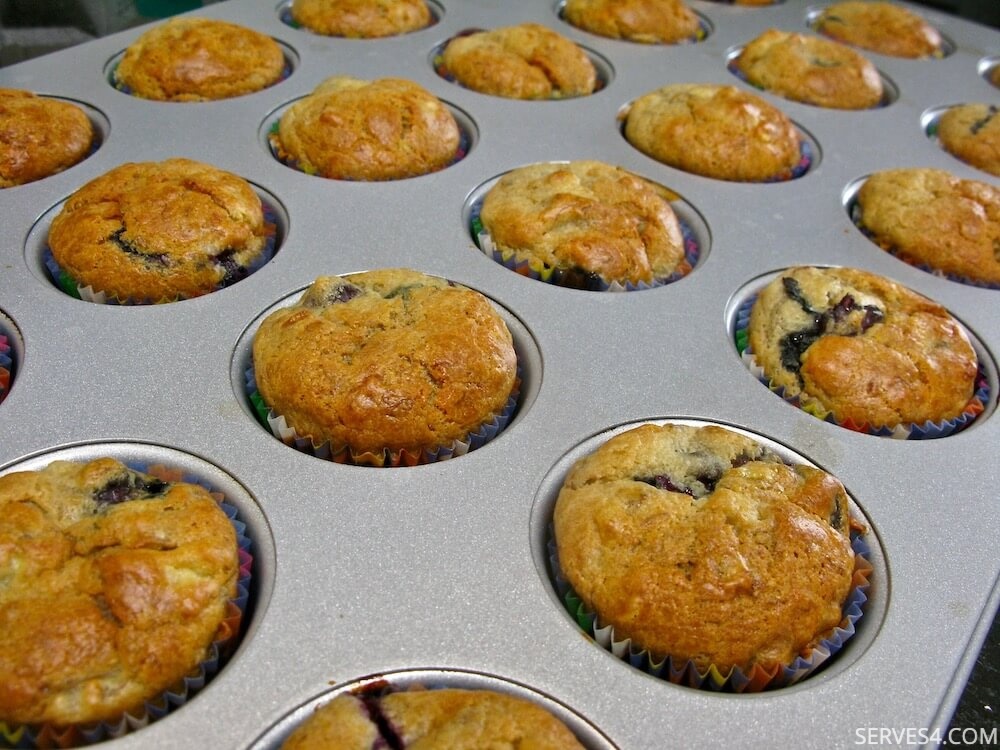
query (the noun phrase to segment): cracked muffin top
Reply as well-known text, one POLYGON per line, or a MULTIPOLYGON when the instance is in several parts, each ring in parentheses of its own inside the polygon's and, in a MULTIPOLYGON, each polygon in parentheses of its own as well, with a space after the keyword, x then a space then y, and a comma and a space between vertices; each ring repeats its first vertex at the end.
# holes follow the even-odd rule
POLYGON ((604 37, 651 44, 663 43, 668 44, 693 40, 700 30, 699 17, 681 0, 566 0, 562 11, 566 21, 579 28, 604 37))
POLYGON ((856 0, 831 4, 823 9, 816 21, 816 29, 823 34, 838 41, 889 56, 905 58, 920 58, 940 53, 942 40, 938 31, 921 17, 907 8, 887 2, 875 2, 856 0))
POLYGON ((38 96, 29 91, 0 88, 0 189, 32 182, 62 171, 84 159, 89 153, 95 137, 93 124, 81 108, 69 102, 38 96))
POLYGON ((842 620, 842 606, 852 586, 854 559, 849 537, 849 505, 845 490, 836 478, 815 468, 786 465, 778 455, 750 438, 717 426, 643 425, 615 436, 572 466, 559 493, 554 512, 554 531, 560 568, 573 589, 602 626, 613 625, 615 641, 631 637, 634 651, 649 650, 656 660, 670 655, 678 669, 690 660, 702 671, 714 664, 724 675, 728 669, 787 664, 822 640, 842 620))
POLYGON ((295 305, 275 311, 263 321, 253 340, 253 361, 258 389, 266 404, 302 436, 309 436, 317 447, 328 441, 335 452, 346 446, 356 455, 403 451, 417 454, 459 441, 503 412, 515 384, 517 363, 512 338, 502 318, 482 294, 439 278, 406 269, 383 269, 340 277, 321 277, 315 281, 295 305))
POLYGON ((368 750, 379 747, 413 750, 515 750, 520 747, 535 750, 582 750, 582 746, 568 728, 552 714, 530 701, 494 691, 446 688, 392 692, 382 696, 342 694, 318 709, 290 735, 281 750, 368 750))
POLYGON ((937 125, 937 136, 942 147, 962 161, 995 176, 1000 176, 1000 109, 996 105, 983 103, 970 103, 949 108, 940 118, 937 125))
POLYGON ((165 481, 130 469, 112 458, 103 458, 84 463, 56 461, 39 471, 16 472, 0 477, 0 663, 0 721, 28 724, 52 723, 60 726, 114 719, 127 710, 142 717, 144 701, 155 699, 203 662, 220 632, 229 600, 236 595, 239 563, 235 529, 210 493, 196 484, 165 481))
POLYGON ((128 47, 114 74, 117 84, 127 87, 132 95, 142 98, 162 101, 189 102, 225 99, 259 91, 277 82, 283 74, 285 62, 281 48, 272 38, 252 29, 224 21, 192 17, 182 17, 169 20, 146 31, 128 47))
POLYGON ((424 0, 292 0, 291 14, 294 21, 307 29, 323 35, 352 38, 379 38, 398 35, 421 29, 429 25, 432 19, 429 7, 424 0))
POLYGON ((519 168, 505 174, 484 197, 480 216, 483 226, 499 250, 513 252, 519 260, 536 259, 551 267, 575 272, 582 276, 595 275, 605 282, 650 282, 668 277, 684 259, 683 239, 678 220, 669 202, 676 197, 665 189, 617 167, 597 161, 574 161, 567 163, 540 163, 519 168))
POLYGON ((943 170, 920 168, 904 168, 876 172, 867 178, 857 194, 857 205, 860 212, 860 225, 878 245, 910 263, 928 267, 934 271, 981 283, 1000 284, 1000 188, 976 180, 962 179, 943 170))
POLYGON ((957 321, 941 306, 888 279, 859 269, 800 267, 785 271, 764 288, 752 305, 748 339, 754 356, 773 385, 780 385, 788 398, 802 394, 818 402, 839 421, 876 427, 942 422, 962 414, 973 395, 978 369, 977 355, 957 321))
POLYGON ((193 160, 176 158, 158 162, 125 163, 86 184, 70 196, 50 226, 48 241, 54 260, 79 286, 87 286, 122 300, 157 302, 202 295, 242 279, 264 251, 272 227, 265 222, 261 201, 249 183, 236 175, 193 160))
POLYGON ((627 140, 645 154, 672 167, 711 178, 734 181, 764 181, 790 174, 801 158, 799 134, 788 117, 761 97, 733 86, 709 84, 673 84, 643 95, 632 102, 624 114, 624 132, 627 140))
POLYGON ((514 99, 547 99, 580 96, 592 93, 597 85, 596 70, 587 55, 571 40, 544 26, 532 22, 518 25, 456 36, 447 43, 442 56, 446 72, 463 86, 485 94, 514 99))
POLYGON ((368 81, 342 76, 326 79, 311 94, 296 102, 281 116, 275 140, 280 158, 292 161, 302 171, 333 179, 378 181, 401 179, 430 173, 447 167, 458 155, 461 138, 460 129, 451 112, 439 99, 418 84, 407 80, 390 78, 368 81))
POLYGON ((769 29, 749 42, 734 61, 736 67, 751 84, 792 100, 823 107, 842 109, 864 109, 879 105, 883 95, 882 80, 875 66, 862 55, 846 45, 816 36, 769 29))

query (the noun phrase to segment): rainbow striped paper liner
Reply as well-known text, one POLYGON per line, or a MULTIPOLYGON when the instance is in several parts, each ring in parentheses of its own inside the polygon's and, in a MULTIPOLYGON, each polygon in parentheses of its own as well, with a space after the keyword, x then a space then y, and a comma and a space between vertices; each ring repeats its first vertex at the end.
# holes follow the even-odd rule
POLYGON ((851 531, 851 544, 855 559, 852 587, 842 607, 842 620, 815 644, 804 651, 789 664, 755 665, 747 671, 735 666, 726 671, 713 665, 701 670, 690 660, 674 660, 671 656, 658 657, 633 645, 630 638, 617 639, 613 626, 602 624, 598 615, 587 608, 565 578, 559 565, 553 530, 550 526, 548 543, 549 563, 554 584, 560 599, 575 622, 595 643, 633 667, 653 676, 678 685, 717 692, 754 693, 793 685, 813 673, 839 651, 856 632, 856 624, 863 615, 873 569, 869 560, 870 549, 860 532, 851 531))
POLYGON ((816 399, 803 392, 793 396, 787 395, 784 387, 772 383, 756 360, 750 347, 747 333, 751 309, 758 295, 754 294, 743 302, 737 311, 734 335, 734 343, 743 363, 757 379, 785 401, 822 420, 856 432, 903 440, 935 439, 949 436, 967 428, 984 410, 990 399, 990 385, 981 359, 977 355, 978 367, 973 395, 962 413, 953 419, 936 422, 929 420, 921 424, 907 423, 894 426, 874 425, 847 420, 839 420, 816 399))
POLYGON ((2 323, 0 323, 0 404, 8 394, 13 374, 14 367, 10 344, 2 323))
POLYGON ((127 712, 115 721, 103 721, 85 725, 56 726, 51 724, 27 725, 0 721, 0 742, 4 747, 33 749, 44 748, 69 748, 89 745, 121 737, 146 726, 186 704, 220 669, 232 654, 239 641, 242 621, 250 597, 253 557, 250 551, 252 542, 246 534, 246 524, 239 519, 237 508, 225 502, 223 495, 195 477, 186 476, 181 472, 158 464, 146 465, 129 463, 129 468, 169 482, 184 482, 203 486, 215 498, 235 529, 238 549, 239 571, 236 595, 227 602, 226 612, 205 658, 195 669, 162 694, 144 703, 141 710, 135 713, 127 712))

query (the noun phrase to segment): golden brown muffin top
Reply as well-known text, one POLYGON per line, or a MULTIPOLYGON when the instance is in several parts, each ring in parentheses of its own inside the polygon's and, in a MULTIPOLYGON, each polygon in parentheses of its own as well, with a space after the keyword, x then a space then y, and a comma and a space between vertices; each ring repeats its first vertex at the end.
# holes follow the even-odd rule
POLYGON ((404 747, 410 750, 506 750, 582 750, 582 746, 568 728, 549 712, 532 702, 502 693, 487 690, 436 689, 393 692, 380 697, 342 694, 318 709, 290 735, 281 750, 369 750, 374 747, 404 747))
POLYGON ((226 614, 227 602, 237 593, 238 553, 234 528, 209 492, 196 484, 166 482, 130 469, 111 458, 82 463, 55 461, 42 470, 19 472, 0 477, 0 663, 0 721, 64 725, 113 719, 128 709, 141 713, 143 701, 156 698, 203 662, 226 614))
POLYGON ((668 426, 644 425, 612 438, 572 467, 560 491, 555 508, 554 525, 559 564, 571 586, 602 626, 613 625, 615 639, 631 638, 634 650, 647 649, 656 659, 670 655, 678 666, 690 659, 701 671, 714 664, 724 675, 729 668, 787 664, 822 640, 842 619, 842 606, 851 588, 855 560, 849 540, 849 506, 845 490, 835 477, 807 466, 786 466, 777 455, 749 438, 719 427, 668 426))
POLYGON ((663 188, 615 166, 595 161, 574 161, 567 163, 542 163, 519 168, 505 174, 484 198, 480 218, 498 249, 513 252, 520 259, 537 259, 552 267, 576 270, 599 276, 605 282, 647 282, 668 277, 684 258, 683 238, 677 218, 669 203, 675 197, 663 188))
POLYGON ((279 156, 295 162, 302 171, 328 178, 351 180, 394 180, 430 173, 447 167, 458 155, 461 134, 455 118, 444 103, 421 86, 408 80, 389 78, 367 81, 338 75, 324 81, 311 94, 292 105, 281 117, 277 137, 279 156))
POLYGON ((138 97, 162 101, 189 102, 225 99, 259 91, 277 82, 283 73, 285 62, 281 48, 272 38, 252 29, 224 21, 193 17, 181 17, 171 19, 146 31, 128 47, 115 73, 116 81, 138 97))
POLYGON ((800 159, 800 137, 795 127, 786 115, 760 97, 736 87, 711 84, 673 84, 646 94, 632 102, 625 114, 625 137, 639 150, 657 160, 688 172, 718 179, 737 181, 762 181, 788 175, 800 159))
POLYGON ((194 160, 176 158, 158 162, 125 163, 86 184, 68 199, 50 227, 48 241, 55 260, 80 286, 90 286, 120 299, 165 301, 205 294, 242 278, 266 246, 268 227, 265 223, 261 201, 248 182, 228 172, 194 160))
POLYGON ((294 21, 312 31, 324 35, 353 38, 378 38, 397 35, 421 29, 429 25, 432 19, 430 11, 424 0, 292 0, 291 12, 294 21))
POLYGON ((745 45, 734 64, 751 84, 793 100, 824 107, 843 109, 861 109, 873 107, 880 103, 883 93, 882 79, 874 65, 862 55, 845 45, 816 36, 769 29, 745 45))
POLYGON ((816 22, 817 31, 839 41, 886 55, 905 58, 917 58, 931 56, 941 51, 942 40, 937 30, 918 15, 904 7, 887 2, 873 2, 858 0, 850 0, 830 5, 823 9, 816 22))
POLYGON ((1000 284, 1000 259, 996 256, 1000 243, 1000 188, 981 181, 961 179, 943 170, 920 168, 906 168, 876 172, 867 178, 857 195, 862 224, 879 245, 911 263, 926 265, 940 272, 985 283, 1000 284))
POLYGON ((876 427, 939 422, 961 415, 973 395, 978 368, 978 358, 961 326, 943 307, 884 277, 858 269, 799 267, 784 272, 763 288, 752 308, 748 338, 754 356, 772 383, 783 387, 787 398, 804 393, 820 402, 839 421, 876 427))
POLYGON ((572 25, 601 36, 643 43, 674 43, 693 40, 699 32, 700 24, 698 17, 682 0, 567 0, 563 8, 564 18, 572 25))
POLYGON ((253 358, 257 386, 265 402, 302 436, 309 436, 317 446, 329 440, 334 451, 348 445, 356 454, 430 450, 460 440, 502 412, 515 384, 517 362, 511 335, 501 317, 482 294, 439 278, 407 269, 382 269, 343 277, 319 277, 295 305, 275 311, 264 320, 253 340, 253 358))
POLYGON ((465 87, 490 95, 518 99, 544 99, 580 96, 593 93, 597 82, 596 70, 587 55, 571 40, 544 26, 532 22, 518 25, 452 37, 443 51, 443 61, 448 74, 465 87))
POLYGON ((0 88, 0 189, 38 180, 61 171, 81 161, 89 152, 95 136, 93 124, 81 108, 68 102, 37 96, 29 91, 0 88))
POLYGON ((961 160, 995 176, 1000 176, 1000 109, 996 105, 984 103, 970 103, 949 108, 939 119, 937 127, 937 135, 940 143, 946 150, 961 160))

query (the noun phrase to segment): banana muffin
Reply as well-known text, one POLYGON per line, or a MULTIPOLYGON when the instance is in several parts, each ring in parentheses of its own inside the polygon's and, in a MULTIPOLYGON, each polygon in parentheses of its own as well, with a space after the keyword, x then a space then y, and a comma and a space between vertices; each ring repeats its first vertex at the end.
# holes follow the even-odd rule
POLYGON ((521 167, 505 174, 485 195, 479 218, 495 249, 518 260, 558 269, 565 285, 590 287, 589 279, 602 283, 639 284, 663 280, 681 269, 685 261, 684 241, 679 223, 669 203, 674 196, 663 188, 618 167, 595 161, 575 161, 567 163, 542 163, 521 167))
POLYGON ((874 65, 862 55, 846 45, 816 36, 770 29, 747 43, 733 63, 736 69, 753 85, 792 100, 823 107, 842 109, 863 109, 877 106, 883 98, 883 81, 874 65))
POLYGON ((81 108, 69 102, 38 96, 29 91, 14 89, 0 88, 0 189, 32 182, 62 171, 82 160, 89 154, 96 137, 92 122, 81 108))
POLYGON ((942 39, 938 31, 917 14, 902 6, 887 2, 872 2, 861 0, 850 0, 832 4, 824 8, 815 22, 815 28, 821 33, 840 42, 890 56, 904 58, 921 58, 940 54, 942 49, 942 39))
POLYGON ((921 168, 905 168, 876 172, 866 179, 857 196, 857 220, 861 228, 883 249, 912 264, 964 280, 993 285, 1000 285, 1000 259, 996 253, 1000 243, 1000 188, 984 182, 959 178, 944 170, 921 168))
POLYGON ((972 103, 951 107, 942 114, 937 124, 937 137, 942 147, 961 161, 996 176, 1000 176, 1000 113, 1000 109, 996 105, 983 103, 972 103))
POLYGON ((485 94, 514 99, 547 99, 580 96, 592 93, 598 83, 595 67, 582 49, 569 39, 546 27, 535 23, 523 24, 456 36, 447 43, 442 55, 443 70, 463 86, 485 94))
POLYGON ((780 386, 786 399, 799 398, 818 403, 839 423, 878 428, 939 423, 961 416, 974 395, 979 359, 960 325, 942 306, 886 278, 859 269, 799 267, 781 273, 760 292, 751 309, 748 333, 752 355, 772 386, 780 386))
POLYGON ((378 181, 402 179, 430 173, 445 168, 460 156, 461 131, 454 117, 445 104, 421 86, 409 80, 390 78, 367 81, 338 75, 325 80, 309 95, 293 104, 281 117, 276 132, 272 134, 272 143, 279 157, 305 172, 332 179, 378 181))
POLYGON ((116 85, 141 98, 163 101, 190 102, 226 99, 259 91, 278 82, 284 73, 285 61, 281 48, 272 38, 252 29, 224 21, 193 17, 180 17, 169 20, 146 31, 128 47, 114 73, 116 85))
POLYGON ((758 96, 733 86, 710 84, 673 84, 643 95, 631 103, 624 115, 624 133, 627 140, 645 154, 667 165, 702 176, 731 181, 765 181, 792 177, 802 157, 800 136, 790 119, 782 112, 758 96))
POLYGON ((424 0, 293 0, 291 7, 291 16, 294 22, 318 34, 351 38, 379 38, 398 35, 428 27, 432 20, 431 11, 424 0))
POLYGON ((562 10, 564 19, 574 26, 597 35, 610 38, 649 44, 669 44, 696 40, 701 32, 700 18, 681 0, 566 0, 562 10))
POLYGON ((272 312, 262 323, 253 340, 253 364, 257 388, 265 404, 303 438, 307 436, 316 447, 328 443, 333 454, 346 448, 360 462, 383 463, 387 453, 419 456, 461 440, 504 413, 515 385, 518 368, 512 338, 502 318, 482 294, 445 280, 407 269, 381 269, 340 277, 319 277, 295 305, 272 312))
POLYGON ((143 703, 157 699, 205 662, 213 642, 227 636, 224 626, 228 603, 236 595, 239 570, 237 539, 233 525, 208 490, 195 484, 165 481, 131 469, 111 458, 102 458, 85 463, 54 461, 42 470, 11 473, 0 477, 0 648, 0 721, 15 724, 67 726, 117 720, 126 711, 139 718, 146 714, 143 703))
POLYGON ((734 667, 748 674, 752 668, 776 669, 811 651, 843 621, 842 609, 852 588, 856 560, 851 544, 849 500, 840 481, 814 467, 786 465, 778 455, 750 438, 720 427, 646 424, 617 435, 574 464, 560 489, 554 512, 554 531, 559 568, 588 611, 596 613, 598 627, 614 627, 613 641, 632 640, 632 652, 648 651, 652 661, 670 657, 675 669, 682 670, 690 663, 703 673, 713 666, 724 676, 734 667))
POLYGON ((486 748, 530 748, 534 750, 583 750, 582 746, 568 728, 552 714, 532 702, 494 691, 445 688, 391 692, 381 696, 342 694, 318 709, 286 739, 281 750, 367 750, 378 747, 462 750, 482 750, 486 748))
POLYGON ((125 163, 88 183, 72 194, 51 224, 47 241, 56 265, 77 285, 94 289, 120 301, 143 302, 171 301, 205 294, 239 281, 265 260, 273 245, 273 225, 266 223, 261 200, 248 182, 233 174, 194 160, 176 158, 158 162, 125 163))

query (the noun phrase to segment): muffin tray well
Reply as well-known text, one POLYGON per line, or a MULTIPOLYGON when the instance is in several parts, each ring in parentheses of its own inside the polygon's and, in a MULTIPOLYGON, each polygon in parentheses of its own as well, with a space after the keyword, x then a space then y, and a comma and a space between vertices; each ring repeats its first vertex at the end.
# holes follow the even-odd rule
POLYGON ((249 25, 279 40, 293 69, 286 79, 265 91, 226 101, 180 104, 143 101, 111 87, 108 66, 143 29, 134 29, 0 70, 0 84, 82 102, 98 123, 103 143, 86 161, 56 176, 0 192, 0 334, 8 339, 12 383, 0 406, 0 473, 97 455, 174 464, 228 490, 253 543, 254 574, 244 636, 234 656, 196 696, 157 722, 104 744, 118 748, 272 748, 319 699, 382 679, 396 686, 489 686, 535 699, 564 718, 589 750, 701 746, 847 748, 882 727, 922 738, 945 731, 997 607, 1000 527, 994 466, 1000 423, 996 413, 1000 292, 936 277, 879 249, 850 222, 852 187, 872 171, 894 167, 934 167, 993 184, 998 180, 950 157, 925 132, 926 119, 948 103, 1000 100, 985 74, 1000 63, 998 31, 915 6, 950 42, 942 59, 903 60, 866 52, 892 87, 888 105, 858 112, 819 109, 761 93, 790 116, 815 147, 812 166, 800 179, 772 184, 728 183, 687 174, 647 158, 623 140, 617 117, 631 99, 668 83, 711 82, 749 87, 726 69, 733 51, 769 27, 803 31, 819 5, 792 0, 762 9, 690 0, 710 31, 704 41, 665 47, 599 38, 563 23, 556 0, 439 0, 432 27, 402 36, 371 41, 327 38, 282 23, 277 0, 229 0, 193 13, 249 25), (571 461, 626 425, 665 420, 713 422, 744 430, 841 478, 868 533, 874 570, 867 608, 856 635, 821 671, 792 686, 749 696, 690 689, 641 673, 584 637, 555 594, 545 543, 555 496, 571 461), (251 336, 264 312, 287 301, 317 277, 389 266, 407 266, 470 286, 493 299, 512 329, 521 362, 523 395, 511 423, 491 443, 452 460, 408 468, 349 467, 306 455, 276 439, 258 422, 243 386, 251 336), (991 393, 986 409, 968 428, 944 438, 907 441, 856 433, 812 417, 767 390, 740 361, 732 336, 741 291, 763 276, 795 264, 852 265, 886 275, 945 305, 975 338, 991 393), (113 306, 72 298, 51 282, 42 258, 50 211, 84 183, 122 163, 176 157, 196 158, 245 177, 273 207, 280 235, 273 259, 242 282, 203 297, 163 305, 113 306), (662 287, 622 293, 570 290, 518 275, 480 252, 467 225, 472 203, 486 184, 517 165, 599 158, 673 189, 702 247, 694 271, 662 287), (409 78, 428 88, 460 115, 470 144, 466 157, 436 174, 384 183, 336 182, 300 173, 274 160, 265 138, 276 112, 333 74, 409 78), (512 101, 477 94, 439 77, 432 62, 436 48, 455 33, 528 21, 551 25, 606 63, 606 85, 592 96, 558 101, 512 101))

